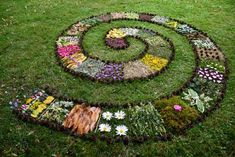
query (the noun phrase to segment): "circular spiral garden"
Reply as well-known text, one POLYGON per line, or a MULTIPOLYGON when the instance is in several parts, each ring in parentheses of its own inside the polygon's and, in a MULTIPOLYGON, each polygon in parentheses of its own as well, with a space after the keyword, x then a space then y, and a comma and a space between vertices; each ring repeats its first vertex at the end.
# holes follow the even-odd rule
POLYGON ((213 40, 207 36, 207 34, 184 22, 170 18, 152 14, 145 13, 123 12, 116 12, 93 16, 79 21, 73 24, 59 35, 56 41, 56 56, 60 65, 68 72, 83 79, 88 79, 93 82, 107 85, 114 84, 133 83, 136 81, 142 81, 145 83, 152 79, 163 76, 162 80, 168 80, 159 83, 159 89, 161 89, 154 100, 146 100, 119 104, 111 103, 98 103, 91 104, 80 98, 74 98, 66 97, 55 92, 48 87, 44 90, 37 89, 29 96, 27 100, 18 100, 12 103, 12 107, 19 117, 25 120, 29 120, 56 129, 75 135, 95 140, 102 139, 109 142, 120 141, 127 143, 131 140, 141 142, 150 139, 166 140, 171 139, 172 135, 176 135, 185 133, 187 129, 202 121, 212 111, 217 108, 224 97, 228 75, 228 70, 225 56, 213 40), (120 26, 113 27, 111 24, 117 21, 136 21, 159 26, 171 30, 187 39, 193 50, 195 59, 191 62, 195 63, 190 72, 191 76, 179 86, 170 92, 166 92, 165 85, 170 83, 172 79, 177 79, 176 71, 172 65, 176 56, 176 49, 172 40, 158 32, 141 26, 120 26), (97 26, 111 25, 107 29, 95 36, 94 33, 97 26), (96 42, 87 43, 87 38, 96 38, 96 42), (98 49, 100 45, 104 47, 102 51, 98 49))

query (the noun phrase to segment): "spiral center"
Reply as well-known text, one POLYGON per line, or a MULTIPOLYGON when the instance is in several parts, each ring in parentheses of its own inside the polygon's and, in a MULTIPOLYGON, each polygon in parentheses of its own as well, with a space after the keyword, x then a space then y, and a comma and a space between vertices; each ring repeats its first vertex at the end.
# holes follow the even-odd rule
MULTIPOLYGON (((79 30, 81 33, 76 37, 65 37, 58 40, 61 46, 58 47, 58 52, 65 65, 75 73, 84 75, 89 77, 93 80, 98 80, 104 82, 109 82, 127 80, 133 80, 143 78, 149 78, 157 75, 163 72, 171 61, 173 59, 174 53, 173 43, 169 39, 158 33, 152 30, 139 27, 113 27, 113 25, 108 23, 93 25, 86 25, 87 29, 83 30, 79 29, 83 22, 79 22, 78 24, 75 24, 73 29, 79 30), (62 40, 69 40, 67 45, 62 40)), ((68 31, 70 34, 71 30, 68 31)))

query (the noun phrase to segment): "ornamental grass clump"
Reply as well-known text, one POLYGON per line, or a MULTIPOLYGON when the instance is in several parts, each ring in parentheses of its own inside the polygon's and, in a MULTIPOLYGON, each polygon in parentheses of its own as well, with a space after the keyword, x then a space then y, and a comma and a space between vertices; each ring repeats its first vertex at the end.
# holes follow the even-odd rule
POLYGON ((177 96, 174 96, 168 99, 164 98, 165 99, 158 100, 155 102, 155 106, 158 110, 162 117, 164 121, 165 125, 167 129, 168 130, 173 133, 179 133, 199 117, 197 110, 192 107, 191 107, 184 102, 181 98, 177 96))
POLYGON ((130 134, 134 136, 155 136, 164 135, 166 132, 165 128, 163 124, 164 123, 161 117, 161 116, 151 103, 146 105, 142 104, 142 106, 136 106, 129 109, 129 122, 128 126, 130 134))

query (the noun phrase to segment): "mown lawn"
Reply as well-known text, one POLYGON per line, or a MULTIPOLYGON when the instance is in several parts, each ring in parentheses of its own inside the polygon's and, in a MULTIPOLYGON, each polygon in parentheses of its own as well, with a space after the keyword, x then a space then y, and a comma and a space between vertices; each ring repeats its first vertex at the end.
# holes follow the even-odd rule
MULTIPOLYGON (((0 156, 51 156, 55 155, 66 156, 165 156, 171 157, 176 156, 235 156, 235 67, 235 15, 235 0, 170 0, 127 0, 123 1, 117 0, 76 1, 68 0, 0 0, 0 156), (85 48, 93 52, 90 54, 105 59, 115 59, 124 61, 132 55, 136 55, 136 51, 125 56, 115 55, 115 52, 106 52, 99 40, 103 33, 113 26, 139 26, 149 28, 159 32, 165 36, 172 39, 176 49, 176 56, 169 69, 173 73, 165 73, 151 80, 137 81, 132 83, 116 84, 111 85, 93 82, 87 79, 75 78, 70 74, 63 71, 61 67, 57 65, 54 53, 54 45, 57 36, 71 24, 81 19, 94 15, 116 11, 131 11, 152 13, 170 17, 184 21, 207 33, 220 46, 228 60, 230 72, 226 96, 222 103, 221 108, 213 113, 202 123, 189 130, 187 135, 179 137, 174 137, 172 141, 162 142, 149 141, 142 144, 131 143, 127 146, 121 143, 117 143, 109 145, 102 141, 92 142, 86 141, 43 127, 20 121, 11 113, 9 102, 18 95, 22 95, 34 88, 41 88, 44 84, 48 84, 65 95, 84 99, 90 102, 110 102, 118 104, 143 100, 152 100, 175 89, 190 76, 194 65, 193 53, 186 39, 170 30, 162 27, 145 23, 124 21, 120 22, 113 22, 109 25, 101 25, 88 33, 84 41, 85 48), (178 77, 172 78, 175 74, 178 77)), ((142 49, 143 45, 130 39, 136 49, 142 49)))

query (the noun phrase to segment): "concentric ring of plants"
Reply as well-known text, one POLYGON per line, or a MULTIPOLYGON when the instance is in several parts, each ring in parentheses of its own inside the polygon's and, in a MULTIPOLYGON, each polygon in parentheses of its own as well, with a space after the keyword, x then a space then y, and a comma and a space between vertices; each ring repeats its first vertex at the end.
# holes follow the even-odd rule
POLYGON ((137 53, 138 55, 127 61, 108 60, 93 56, 83 47, 83 40, 86 34, 90 29, 103 23, 109 23, 113 21, 124 20, 134 20, 159 25, 170 29, 187 38, 194 51, 196 64, 191 77, 179 88, 153 101, 142 101, 135 103, 126 103, 117 106, 111 103, 98 103, 92 104, 80 99, 69 98, 59 94, 48 86, 45 91, 38 89, 33 91, 26 100, 17 100, 12 103, 13 111, 22 119, 27 120, 75 135, 94 140, 101 139, 105 140, 109 142, 122 141, 125 143, 132 141, 142 142, 148 139, 168 140, 174 135, 183 134, 189 128, 202 121, 212 111, 217 108, 224 97, 228 75, 228 71, 226 59, 224 55, 214 41, 203 32, 190 25, 178 20, 152 14, 144 13, 134 13, 119 12, 115 13, 109 13, 91 17, 77 22, 64 31, 57 39, 56 44, 56 55, 61 66, 67 71, 75 75, 84 79, 90 79, 96 82, 111 83, 121 83, 124 81, 139 81, 153 78, 160 74, 169 72, 168 66, 174 58, 175 53, 175 49, 172 41, 168 38, 155 31, 141 27, 114 27, 106 32, 102 40, 107 49, 111 49, 118 53, 131 47, 132 43, 128 42, 128 38, 133 38, 143 43, 145 46, 144 50, 137 53))

